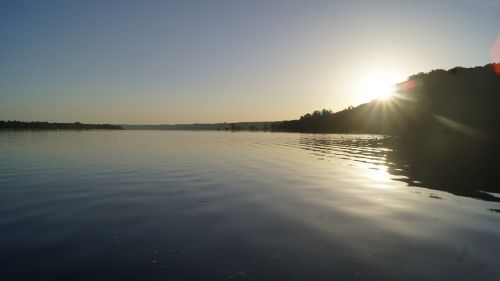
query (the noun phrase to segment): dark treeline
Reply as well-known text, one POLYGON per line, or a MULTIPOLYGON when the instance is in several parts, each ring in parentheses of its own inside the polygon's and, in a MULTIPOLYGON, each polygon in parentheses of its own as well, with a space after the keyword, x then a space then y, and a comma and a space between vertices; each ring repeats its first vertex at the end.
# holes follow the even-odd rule
POLYGON ((121 126, 106 124, 86 124, 78 122, 72 123, 60 123, 38 122, 33 122, 11 121, 0 121, 0 130, 85 130, 98 129, 115 130, 119 130, 123 128, 121 126))
POLYGON ((498 136, 500 129, 500 123, 497 116, 500 103, 500 75, 495 72, 493 65, 489 64, 482 67, 466 68, 458 67, 448 70, 434 70, 428 73, 420 73, 409 77, 407 81, 397 85, 398 93, 388 101, 375 101, 355 107, 350 107, 339 112, 333 112, 329 110, 323 110, 304 115, 297 120, 285 121, 272 124, 272 129, 276 131, 310 132, 327 133, 374 133, 405 136, 415 136, 432 133, 456 134, 479 138, 484 137, 498 136))

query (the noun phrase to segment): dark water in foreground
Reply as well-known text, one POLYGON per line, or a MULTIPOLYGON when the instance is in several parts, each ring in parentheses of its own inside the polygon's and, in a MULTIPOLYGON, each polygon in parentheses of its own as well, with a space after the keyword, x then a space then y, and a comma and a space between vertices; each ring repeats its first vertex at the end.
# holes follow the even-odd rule
POLYGON ((386 157, 390 149, 381 145, 366 145, 378 142, 378 136, 166 131, 88 131, 84 132, 0 132, 0 280, 498 280, 500 273, 500 214, 491 210, 500 209, 500 203, 465 197, 423 187, 408 186, 403 169, 392 168, 386 157), (402 173, 388 173, 397 170, 402 173))

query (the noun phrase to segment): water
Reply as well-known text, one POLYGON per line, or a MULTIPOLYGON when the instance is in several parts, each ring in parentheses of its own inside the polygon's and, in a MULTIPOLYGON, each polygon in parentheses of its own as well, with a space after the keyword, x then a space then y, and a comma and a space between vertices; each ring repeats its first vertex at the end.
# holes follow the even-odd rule
POLYGON ((500 209, 500 203, 475 199, 424 187, 409 186, 403 165, 388 161, 392 149, 384 145, 380 136, 168 131, 53 131, 49 132, 0 132, 0 280, 498 280, 500 251, 500 214, 491 210, 500 209))

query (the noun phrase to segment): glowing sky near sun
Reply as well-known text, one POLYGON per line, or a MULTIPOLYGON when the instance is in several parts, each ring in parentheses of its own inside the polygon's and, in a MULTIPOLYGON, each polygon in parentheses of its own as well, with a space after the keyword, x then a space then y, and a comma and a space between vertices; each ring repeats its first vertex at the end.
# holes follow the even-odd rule
POLYGON ((386 86, 373 82, 373 76, 401 82, 409 75, 438 68, 450 68, 458 65, 467 67, 490 63, 495 50, 494 43, 500 33, 500 1, 264 1, 0 1, 0 119, 126 123, 169 123, 255 121, 293 119, 317 109, 330 108, 334 111, 368 101, 371 97, 366 92, 370 85, 386 86))

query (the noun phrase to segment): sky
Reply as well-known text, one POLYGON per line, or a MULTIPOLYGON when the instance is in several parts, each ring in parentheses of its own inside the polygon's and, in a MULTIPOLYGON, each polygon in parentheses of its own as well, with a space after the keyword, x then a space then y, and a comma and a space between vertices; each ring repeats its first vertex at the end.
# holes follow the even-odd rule
POLYGON ((376 79, 397 83, 416 73, 459 66, 469 67, 488 64, 497 59, 491 54, 499 53, 500 43, 500 0, 414 1, 272 1, 124 1, 18 1, 0 0, 0 120, 134 124, 159 124, 288 120, 318 109, 328 108, 337 111, 369 101, 372 97, 367 93, 376 79))

